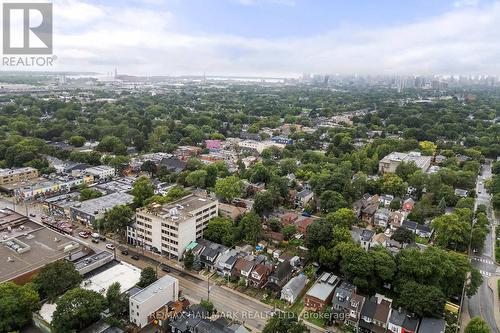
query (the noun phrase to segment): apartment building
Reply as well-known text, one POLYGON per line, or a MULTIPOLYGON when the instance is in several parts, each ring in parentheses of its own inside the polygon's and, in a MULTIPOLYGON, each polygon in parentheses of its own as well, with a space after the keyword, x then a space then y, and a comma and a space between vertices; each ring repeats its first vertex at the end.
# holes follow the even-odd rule
POLYGON ((38 177, 38 170, 34 168, 30 167, 23 167, 25 168, 9 169, 0 169, 0 185, 2 185, 32 179, 38 177))
POLYGON ((136 222, 128 231, 128 236, 135 234, 135 243, 141 245, 147 250, 149 250, 166 255, 172 258, 181 258, 186 246, 191 242, 203 237, 203 231, 207 225, 209 220, 217 216, 219 203, 216 199, 202 197, 192 194, 174 202, 162 205, 154 203, 146 207, 136 210, 136 222), (133 233, 131 229, 135 229, 133 233))

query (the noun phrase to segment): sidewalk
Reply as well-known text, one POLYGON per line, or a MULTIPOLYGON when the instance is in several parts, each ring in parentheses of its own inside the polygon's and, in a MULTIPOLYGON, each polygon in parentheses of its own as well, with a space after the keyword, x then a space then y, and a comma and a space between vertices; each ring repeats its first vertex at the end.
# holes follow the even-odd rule
POLYGON ((494 314, 497 327, 500 327, 500 303, 498 286, 498 282, 500 278, 499 276, 493 276, 488 279, 488 287, 492 290, 493 294, 494 314))
POLYGON ((466 297, 465 296, 464 301, 462 307, 461 313, 460 324, 460 328, 459 332, 463 333, 465 330, 465 328, 470 321, 471 319, 468 309, 468 298, 466 297))

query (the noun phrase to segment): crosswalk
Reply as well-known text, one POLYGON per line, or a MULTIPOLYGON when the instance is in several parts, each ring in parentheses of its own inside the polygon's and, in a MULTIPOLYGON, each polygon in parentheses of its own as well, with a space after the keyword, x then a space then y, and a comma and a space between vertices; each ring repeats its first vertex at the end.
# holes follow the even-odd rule
POLYGON ((480 270, 481 275, 485 277, 489 277, 493 274, 491 272, 487 272, 487 271, 480 270))
POLYGON ((493 261, 492 261, 488 259, 473 257, 475 258, 471 258, 475 261, 481 262, 487 264, 494 264, 493 261))

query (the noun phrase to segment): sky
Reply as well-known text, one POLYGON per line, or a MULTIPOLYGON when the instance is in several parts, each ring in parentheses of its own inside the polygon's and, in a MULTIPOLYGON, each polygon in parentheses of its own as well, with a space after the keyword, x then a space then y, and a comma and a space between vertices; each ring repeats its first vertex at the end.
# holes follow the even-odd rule
POLYGON ((138 75, 226 75, 243 76, 295 77, 305 73, 334 74, 358 74, 417 75, 435 74, 500 75, 500 2, 495 0, 248 0, 53 0, 54 22, 54 53, 57 57, 55 70, 111 72, 116 67, 119 73, 138 75))

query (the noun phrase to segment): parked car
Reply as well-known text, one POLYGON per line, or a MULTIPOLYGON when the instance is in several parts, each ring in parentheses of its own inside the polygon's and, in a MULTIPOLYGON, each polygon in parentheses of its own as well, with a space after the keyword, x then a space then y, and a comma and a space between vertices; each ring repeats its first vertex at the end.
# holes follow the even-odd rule
POLYGON ((172 271, 171 270, 169 266, 165 264, 161 263, 163 264, 160 264, 160 266, 161 270, 168 273, 172 271))
POLYGON ((78 235, 83 238, 88 238, 89 236, 88 232, 87 232, 81 231, 83 232, 79 232, 78 235))
POLYGON ((30 213, 29 216, 32 217, 36 217, 36 214, 32 213, 30 213))
POLYGON ((99 243, 99 240, 95 238, 92 238, 91 242, 92 241, 94 243, 99 243))
POLYGON ((106 243, 106 248, 110 250, 114 250, 115 249, 115 245, 114 245, 110 243, 108 243, 107 245, 106 243))
POLYGON ((132 255, 131 258, 135 260, 139 260, 141 258, 137 255, 132 255))
POLYGON ((100 240, 105 241, 106 241, 106 237, 102 235, 100 235, 99 238, 100 240))

